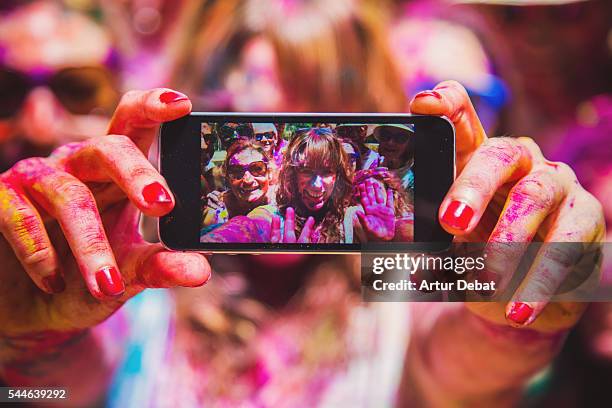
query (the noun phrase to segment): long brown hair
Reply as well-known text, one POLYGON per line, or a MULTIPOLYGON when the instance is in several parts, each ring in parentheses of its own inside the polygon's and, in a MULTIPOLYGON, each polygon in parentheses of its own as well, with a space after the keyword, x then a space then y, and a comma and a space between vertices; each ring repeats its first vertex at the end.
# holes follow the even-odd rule
POLYGON ((352 189, 352 176, 348 158, 338 139, 329 128, 311 128, 296 132, 290 143, 284 156, 279 177, 280 181, 277 196, 277 201, 281 214, 285 214, 287 207, 292 206, 296 211, 296 235, 300 233, 307 216, 301 213, 298 205, 299 197, 297 189, 297 167, 326 168, 336 171, 336 179, 333 192, 326 206, 325 216, 318 224, 316 228, 320 231, 319 243, 338 243, 343 241, 344 237, 343 222, 345 209, 349 205, 352 189))
POLYGON ((276 57, 281 88, 292 109, 300 111, 357 112, 371 111, 392 112, 404 111, 407 106, 407 99, 388 45, 386 28, 388 17, 384 8, 371 6, 369 2, 333 1, 310 0, 296 3, 297 10, 287 10, 279 0, 251 1, 224 0, 204 3, 198 10, 191 10, 192 15, 183 39, 184 47, 177 50, 176 63, 173 75, 177 87, 191 93, 197 106, 199 100, 205 107, 208 102, 219 104, 214 109, 234 109, 230 103, 223 104, 224 95, 230 96, 223 88, 224 76, 238 63, 244 47, 253 38, 262 37, 273 46, 276 57))

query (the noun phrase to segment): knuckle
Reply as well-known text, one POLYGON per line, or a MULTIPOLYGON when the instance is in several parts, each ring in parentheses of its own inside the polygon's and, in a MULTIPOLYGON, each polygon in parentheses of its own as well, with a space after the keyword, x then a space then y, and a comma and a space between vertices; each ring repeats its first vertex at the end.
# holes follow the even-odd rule
POLYGON ((497 137, 495 138, 491 138, 486 141, 481 148, 482 154, 488 159, 493 159, 504 164, 509 164, 516 163, 520 158, 523 152, 521 147, 514 138, 506 137, 497 137))
POLYGON ((47 246, 41 246, 32 251, 30 251, 24 254, 21 260, 22 265, 27 269, 35 269, 42 264, 53 258, 54 253, 51 247, 47 246))
POLYGON ((67 180, 63 178, 54 183, 53 188, 56 193, 66 199, 72 200, 67 205, 83 204, 81 203, 86 200, 89 201, 93 199, 90 191, 85 184, 75 179, 67 180))
POLYGON ((93 229, 86 230, 81 236, 82 242, 88 243, 81 248, 81 253, 86 256, 91 256, 103 254, 109 252, 109 246, 103 233, 102 233, 97 229, 93 229))
POLYGON ((525 178, 518 183, 512 190, 512 200, 517 202, 524 203, 528 205, 536 205, 541 208, 550 208, 554 206, 555 202, 555 193, 551 183, 547 176, 540 174, 525 178))
POLYGON ((455 192, 458 190, 466 190, 479 192, 485 196, 487 191, 492 191, 492 181, 490 177, 488 177, 486 173, 480 171, 478 172, 474 172, 461 178, 457 183, 455 190, 455 192))
POLYGON ((46 159, 36 157, 23 159, 19 161, 12 167, 11 172, 19 174, 32 174, 35 170, 40 169, 41 165, 46 165, 45 160, 46 159))
POLYGON ((157 173, 151 169, 140 165, 135 165, 135 166, 131 168, 129 172, 129 176, 131 179, 150 178, 156 178, 157 173))
POLYGON ((142 91, 136 90, 132 90, 125 92, 121 98, 119 104, 119 106, 129 105, 140 98, 142 94, 142 91))

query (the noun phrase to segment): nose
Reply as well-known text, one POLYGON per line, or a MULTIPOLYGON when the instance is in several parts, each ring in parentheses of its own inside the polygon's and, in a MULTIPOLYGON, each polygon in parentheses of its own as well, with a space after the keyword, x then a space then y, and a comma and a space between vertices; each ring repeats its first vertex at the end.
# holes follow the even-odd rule
POLYGON ((256 181, 252 174, 247 170, 244 175, 243 179, 243 183, 248 184, 252 184, 256 181))
POLYGON ((35 145, 44 146, 54 145, 60 140, 58 123, 63 119, 63 109, 53 94, 48 88, 42 87, 37 87, 30 92, 25 101, 19 116, 19 123, 21 128, 22 136, 35 145))
POLYGON ((321 176, 317 174, 311 180, 311 186, 317 188, 322 188, 323 186, 323 181, 321 176))

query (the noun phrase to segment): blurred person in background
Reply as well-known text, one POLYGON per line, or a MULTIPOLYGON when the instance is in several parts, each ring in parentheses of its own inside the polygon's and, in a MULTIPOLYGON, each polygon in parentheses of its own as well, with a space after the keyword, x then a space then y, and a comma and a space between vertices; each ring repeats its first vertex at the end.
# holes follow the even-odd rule
POLYGON ((379 167, 382 165, 382 159, 380 154, 376 151, 370 148, 365 144, 368 134, 368 125, 348 125, 340 124, 335 129, 337 134, 341 139, 349 141, 357 146, 361 157, 359 170, 364 170, 379 167))
POLYGON ((522 91, 516 88, 516 79, 512 67, 512 61, 506 49, 503 36, 489 25, 486 19, 476 11, 466 7, 457 6, 458 1, 448 0, 414 0, 412 1, 391 1, 395 9, 388 32, 389 44, 394 53, 395 60, 402 74, 402 86, 406 94, 413 96, 418 92, 432 88, 434 84, 446 79, 454 79, 463 84, 468 91, 486 131, 492 133, 507 133, 507 124, 517 121, 529 120, 529 112, 522 108, 522 91), (508 109, 512 100, 512 110, 508 109))
POLYGON ((386 9, 372 4, 357 7, 355 2, 343 0, 333 2, 313 1, 229 1, 201 5, 199 12, 193 14, 190 20, 183 23, 186 29, 183 41, 176 45, 183 51, 178 53, 174 78, 176 86, 192 94, 197 108, 208 110, 261 111, 310 111, 315 105, 320 112, 395 112, 405 110, 407 100, 399 81, 399 75, 393 63, 393 56, 387 44, 384 27, 386 9))
POLYGON ((0 169, 4 170, 20 159, 33 155, 46 155, 55 147, 61 144, 104 133, 111 114, 118 100, 118 74, 112 41, 107 31, 85 15, 70 11, 55 1, 33 1, 20 8, 9 4, 0 7, 0 169))
MULTIPOLYGON (((382 164, 391 170, 400 179, 402 187, 406 190, 414 190, 414 175, 412 168, 414 161, 414 154, 415 136, 414 125, 408 125, 394 124, 377 126, 374 130, 374 136, 379 142, 378 152, 383 157, 382 164)), ((421 97, 431 97, 431 94, 417 94, 421 97)))
POLYGON ((559 134, 564 134, 569 126, 576 121, 588 123, 592 109, 589 100, 598 95, 612 93, 612 44, 612 2, 605 0, 528 0, 520 2, 508 0, 461 1, 471 4, 467 6, 480 13, 503 38, 511 58, 517 81, 515 85, 526 97, 522 104, 531 112, 529 120, 511 122, 506 131, 516 134, 538 134, 543 147, 547 152, 555 148, 559 134))

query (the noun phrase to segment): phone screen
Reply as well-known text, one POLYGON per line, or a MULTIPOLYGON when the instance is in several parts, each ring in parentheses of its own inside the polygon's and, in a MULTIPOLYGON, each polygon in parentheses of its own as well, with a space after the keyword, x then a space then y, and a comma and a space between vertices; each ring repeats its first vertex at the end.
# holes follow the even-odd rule
POLYGON ((168 169, 165 175, 177 198, 177 209, 166 220, 171 241, 190 242, 176 247, 182 249, 245 250, 273 249, 356 250, 390 244, 396 246, 415 242, 419 237, 448 239, 439 228, 434 231, 436 207, 452 181, 454 165, 454 147, 452 129, 444 119, 432 117, 380 117, 374 116, 358 121, 351 117, 311 116, 284 118, 280 116, 206 117, 191 116, 189 123, 164 130, 168 135, 166 148, 162 140, 162 158, 167 157, 162 167, 168 169), (199 135, 199 183, 187 182, 184 163, 192 154, 194 132, 199 135), (187 228, 191 229, 196 217, 190 216, 189 226, 185 213, 193 214, 193 196, 198 196, 197 213, 197 244, 183 238, 187 228), (425 149, 423 142, 427 138, 430 142, 425 149))

